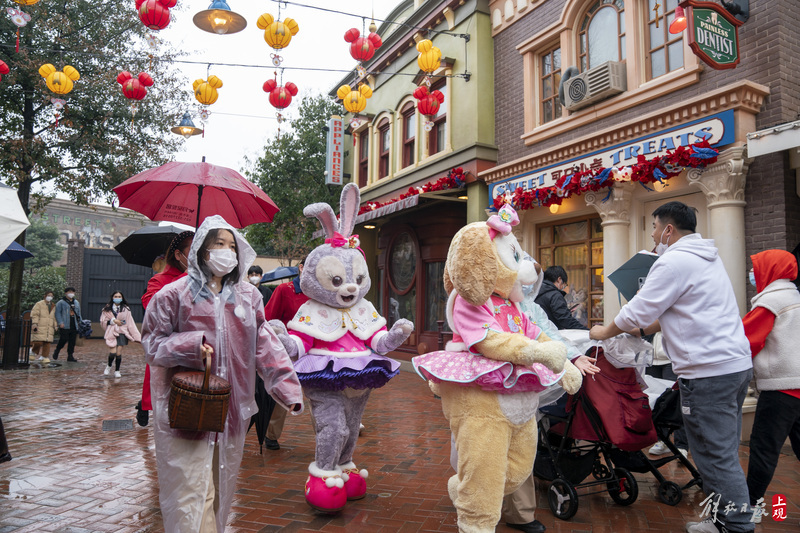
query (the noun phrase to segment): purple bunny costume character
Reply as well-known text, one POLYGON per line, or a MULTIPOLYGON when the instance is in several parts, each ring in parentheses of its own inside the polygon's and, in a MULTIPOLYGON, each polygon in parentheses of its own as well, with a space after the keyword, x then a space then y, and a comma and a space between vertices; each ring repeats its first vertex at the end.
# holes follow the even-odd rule
POLYGON ((340 511, 348 501, 365 497, 367 471, 358 469, 352 459, 361 420, 371 389, 383 386, 399 372, 399 363, 382 355, 395 349, 405 341, 413 330, 413 323, 401 318, 387 331, 386 321, 364 297, 371 285, 365 256, 359 247, 358 235, 352 235, 360 200, 359 187, 351 183, 344 186, 341 196, 340 219, 338 223, 331 207, 323 203, 311 204, 304 209, 304 215, 319 219, 326 234, 326 241, 308 255, 300 279, 300 288, 311 299, 302 306, 288 324, 288 332, 278 320, 270 322, 292 358, 296 357, 295 370, 312 407, 315 423, 316 441, 315 462, 311 463, 305 489, 306 500, 313 508, 325 512, 340 511))

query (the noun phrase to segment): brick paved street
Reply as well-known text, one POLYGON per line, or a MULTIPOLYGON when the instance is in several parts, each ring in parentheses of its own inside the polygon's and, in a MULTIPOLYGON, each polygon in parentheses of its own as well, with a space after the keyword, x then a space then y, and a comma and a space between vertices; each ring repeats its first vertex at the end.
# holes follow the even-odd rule
MULTIPOLYGON (((6 428, 13 461, 0 465, 0 532, 162 532, 161 517, 158 505, 154 449, 151 427, 103 431, 103 420, 133 419, 145 363, 140 345, 131 346, 123 361, 122 379, 104 379, 105 347, 101 340, 91 340, 76 350, 77 364, 63 362, 59 368, 0 371, 0 413, 6 428)), ((368 497, 349 504, 344 512, 334 517, 314 513, 304 502, 302 490, 309 462, 313 460, 313 436, 308 414, 288 418, 280 450, 260 453, 254 430, 248 437, 239 483, 227 531, 234 532, 388 532, 457 531, 455 511, 447 495, 446 480, 451 474, 449 463, 449 433, 439 405, 423 381, 414 374, 403 372, 388 386, 374 393, 364 418, 366 428, 356 451, 356 463, 370 471, 368 497)), ((546 483, 537 482, 539 505, 537 516, 552 532, 598 532, 683 531, 684 522, 698 518, 704 496, 695 487, 684 492, 683 502, 673 508, 658 501, 656 480, 649 474, 638 474, 640 499, 628 508, 614 504, 607 493, 580 496, 578 513, 569 523, 553 518, 544 499, 546 483)), ((779 491, 788 497, 789 520, 781 524, 766 518, 756 531, 797 531, 800 518, 800 474, 795 457, 782 454, 778 473, 767 496, 779 491)), ((672 463, 661 470, 667 478, 679 482, 689 479, 686 472, 672 463)), ((746 465, 748 448, 742 446, 739 453, 746 465)), ((499 525, 498 532, 514 531, 499 525)))

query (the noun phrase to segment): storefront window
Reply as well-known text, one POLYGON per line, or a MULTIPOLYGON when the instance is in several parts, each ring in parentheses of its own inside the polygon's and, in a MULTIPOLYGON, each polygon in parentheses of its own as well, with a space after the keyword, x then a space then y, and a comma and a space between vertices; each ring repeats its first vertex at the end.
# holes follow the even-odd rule
POLYGON ((405 318, 416 323, 416 292, 415 279, 417 258, 416 243, 409 233, 403 232, 397 236, 392 244, 389 259, 389 270, 390 284, 387 315, 386 316, 389 327, 400 318, 405 318))
POLYGON ((537 254, 539 263, 545 268, 552 266, 561 266, 566 270, 570 289, 566 297, 567 303, 574 317, 588 327, 603 321, 603 230, 600 218, 586 218, 585 218, 538 227, 538 238, 537 254))
POLYGON ((425 277, 426 275, 425 288, 426 301, 425 310, 425 322, 424 326, 426 331, 438 332, 438 326, 437 321, 444 321, 443 330, 450 331, 446 320, 446 307, 448 296, 444 289, 443 278, 445 262, 433 262, 425 264, 425 277))

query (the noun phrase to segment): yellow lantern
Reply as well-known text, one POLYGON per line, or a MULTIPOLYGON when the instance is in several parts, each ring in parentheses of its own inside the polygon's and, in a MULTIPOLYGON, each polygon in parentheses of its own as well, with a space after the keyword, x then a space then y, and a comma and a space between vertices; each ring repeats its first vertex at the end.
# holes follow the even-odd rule
POLYGON ((299 26, 293 18, 287 18, 283 21, 276 21, 271 14, 265 13, 260 16, 257 21, 257 27, 261 29, 265 30, 264 38, 268 45, 274 49, 279 50, 287 47, 290 43, 293 35, 297 34, 299 30, 299 26))
POLYGON ((346 110, 351 113, 355 114, 364 110, 367 103, 367 99, 371 97, 373 92, 371 88, 365 84, 360 84, 358 90, 354 90, 348 85, 342 85, 337 92, 337 96, 341 99, 346 110))
POLYGON ((15 3, 22 5, 28 6, 33 5, 39 2, 41 0, 14 0, 15 3))
POLYGON ((45 78, 47 86, 51 91, 57 94, 62 95, 69 93, 73 88, 73 81, 77 81, 80 77, 79 72, 73 67, 68 65, 64 67, 64 71, 57 71, 55 67, 51 64, 45 64, 40 67, 39 72, 41 76, 45 78))
POLYGON ((418 65, 423 72, 431 73, 439 67, 442 54, 441 50, 437 47, 434 46, 431 40, 426 39, 419 42, 416 47, 419 53, 418 60, 418 65))
POLYGON ((223 83, 216 75, 210 75, 208 80, 198 79, 194 81, 193 86, 195 98, 203 105, 210 105, 216 102, 218 98, 218 93, 217 89, 223 87, 223 83))

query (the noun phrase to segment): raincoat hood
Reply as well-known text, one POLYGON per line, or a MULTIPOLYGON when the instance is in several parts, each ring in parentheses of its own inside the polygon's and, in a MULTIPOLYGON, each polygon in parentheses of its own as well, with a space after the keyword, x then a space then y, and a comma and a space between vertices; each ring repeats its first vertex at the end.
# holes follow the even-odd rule
POLYGON ((718 256, 718 252, 713 239, 703 239, 699 233, 693 233, 683 237, 669 247, 665 253, 678 252, 690 253, 708 261, 714 261, 718 256))
POLYGON ((792 281, 798 277, 798 266, 796 258, 792 253, 782 250, 767 250, 751 256, 753 267, 754 276, 756 281, 756 289, 759 293, 776 280, 781 279, 792 281))
MULTIPOLYGON (((203 270, 199 265, 197 255, 209 232, 213 229, 226 229, 233 234, 236 242, 239 274, 237 282, 242 281, 249 283, 247 279, 247 271, 254 262, 256 257, 256 253, 246 240, 240 235, 238 231, 229 224, 219 215, 214 215, 206 218, 197 230, 189 253, 187 275, 198 283, 197 291, 207 282, 210 276, 208 272, 203 270)), ((193 295, 197 296, 194 290, 193 295)))

